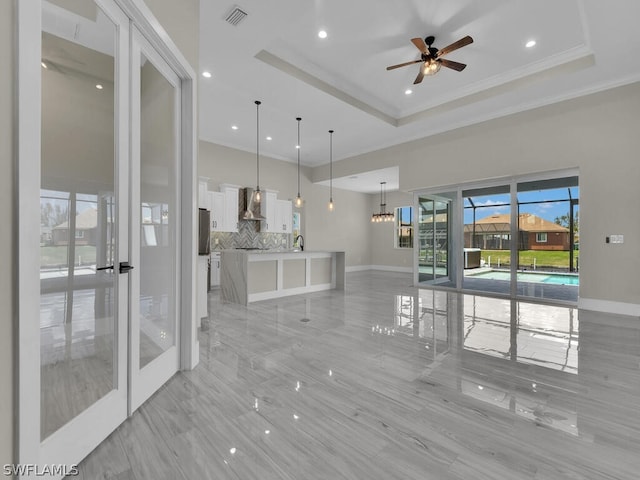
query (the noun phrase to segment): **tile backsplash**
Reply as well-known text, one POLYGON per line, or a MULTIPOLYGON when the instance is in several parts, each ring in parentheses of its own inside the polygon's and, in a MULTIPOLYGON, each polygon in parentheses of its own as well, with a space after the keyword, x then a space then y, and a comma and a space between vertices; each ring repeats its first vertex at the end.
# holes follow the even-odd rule
POLYGON ((291 234, 265 233, 259 231, 260 222, 252 221, 239 221, 239 232, 211 232, 211 246, 213 250, 219 250, 239 248, 253 248, 270 249, 291 248, 293 242, 293 238, 291 234))

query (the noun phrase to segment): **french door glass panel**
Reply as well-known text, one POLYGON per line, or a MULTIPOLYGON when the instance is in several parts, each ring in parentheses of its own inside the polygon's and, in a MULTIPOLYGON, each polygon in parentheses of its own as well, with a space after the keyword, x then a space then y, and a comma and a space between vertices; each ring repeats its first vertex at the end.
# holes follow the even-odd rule
POLYGON ((126 185, 119 181, 117 173, 122 160, 115 142, 125 128, 119 121, 122 91, 116 73, 124 61, 119 52, 121 41, 129 42, 119 28, 128 26, 120 12, 107 12, 95 3, 88 1, 67 10, 61 2, 43 2, 42 28, 41 109, 40 276, 40 436, 43 441, 59 431, 55 444, 69 451, 74 428, 83 430, 83 413, 97 410, 115 426, 126 416, 126 349, 121 324, 126 325, 126 277, 122 278, 111 268, 120 253, 117 234, 126 239, 126 217, 121 214, 126 205, 126 185), (77 26, 73 31, 63 26, 72 24, 77 26))
POLYGON ((134 297, 138 303, 132 316, 132 409, 136 407, 178 370, 178 321, 179 251, 178 231, 180 227, 178 193, 179 177, 179 136, 180 84, 177 76, 143 38, 137 32, 134 36, 133 56, 135 63, 133 69, 133 123, 134 139, 139 135, 139 144, 134 140, 133 180, 139 187, 132 197, 136 210, 131 218, 134 225, 133 244, 136 255, 135 268, 134 297))

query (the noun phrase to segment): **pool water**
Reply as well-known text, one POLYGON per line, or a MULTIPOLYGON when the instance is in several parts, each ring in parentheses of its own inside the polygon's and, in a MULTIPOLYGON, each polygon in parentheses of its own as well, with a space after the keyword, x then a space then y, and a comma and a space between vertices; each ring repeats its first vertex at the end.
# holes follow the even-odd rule
MULTIPOLYGON (((525 282, 540 283, 560 285, 579 285, 579 277, 575 275, 544 273, 533 273, 517 272, 517 280, 520 282, 525 282)), ((510 281, 510 272, 504 271, 491 270, 485 272, 469 275, 470 277, 477 278, 495 280, 501 280, 510 281)))

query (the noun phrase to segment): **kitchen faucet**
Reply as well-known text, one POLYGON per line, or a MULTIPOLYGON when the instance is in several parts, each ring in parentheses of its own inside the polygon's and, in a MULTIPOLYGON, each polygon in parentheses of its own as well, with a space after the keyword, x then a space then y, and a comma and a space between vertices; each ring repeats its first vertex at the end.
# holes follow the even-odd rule
POLYGON ((300 238, 300 241, 298 245, 300 246, 300 250, 303 251, 304 251, 304 237, 300 234, 301 235, 297 235, 294 239, 294 243, 296 243, 300 238))

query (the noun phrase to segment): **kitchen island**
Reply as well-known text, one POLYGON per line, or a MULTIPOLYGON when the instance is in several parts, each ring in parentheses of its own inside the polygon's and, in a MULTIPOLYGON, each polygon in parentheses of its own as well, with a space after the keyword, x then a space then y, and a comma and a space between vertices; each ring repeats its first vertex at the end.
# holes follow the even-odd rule
POLYGON ((223 250, 221 254, 221 301, 246 305, 251 302, 287 296, 333 289, 344 290, 345 284, 345 252, 304 251, 250 250, 233 249, 235 250, 223 250))

